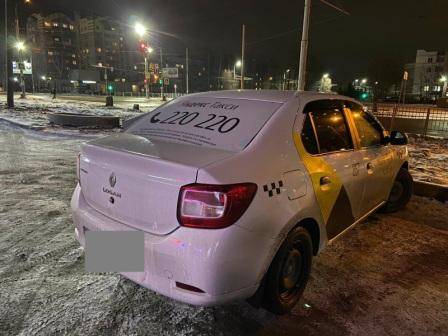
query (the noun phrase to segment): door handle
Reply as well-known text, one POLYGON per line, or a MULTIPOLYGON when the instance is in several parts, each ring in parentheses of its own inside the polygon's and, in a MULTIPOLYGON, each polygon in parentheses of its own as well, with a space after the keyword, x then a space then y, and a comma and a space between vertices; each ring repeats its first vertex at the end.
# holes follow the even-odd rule
POLYGON ((320 178, 320 185, 322 186, 327 185, 331 183, 331 181, 330 177, 326 176, 324 176, 320 178))

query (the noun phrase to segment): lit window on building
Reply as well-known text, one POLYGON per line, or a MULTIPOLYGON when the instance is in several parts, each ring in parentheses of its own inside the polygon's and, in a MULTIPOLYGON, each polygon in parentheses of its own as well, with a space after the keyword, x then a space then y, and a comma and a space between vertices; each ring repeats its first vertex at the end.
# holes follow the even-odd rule
POLYGON ((72 54, 72 58, 76 58, 76 55, 74 54, 72 54))
POLYGON ((74 30, 74 26, 72 25, 70 25, 69 28, 70 30, 74 30))
POLYGON ((102 50, 99 46, 96 50, 97 52, 101 53, 102 51, 102 50))
POLYGON ((48 55, 54 55, 54 52, 52 51, 48 51, 48 55))
POLYGON ((423 89, 426 93, 427 92, 429 91, 429 85, 425 85, 423 89))
POLYGON ((51 25, 51 23, 46 21, 44 23, 45 28, 46 27, 50 27, 51 25))
POLYGON ((440 85, 436 85, 435 87, 434 85, 434 92, 440 92, 441 90, 441 86, 440 85))
POLYGON ((53 25, 53 27, 57 27, 60 25, 58 23, 54 22, 53 25))
POLYGON ((62 26, 64 27, 62 28, 68 28, 68 25, 64 23, 62 26))
POLYGON ((72 63, 74 65, 78 64, 77 63, 76 60, 73 60, 72 63))

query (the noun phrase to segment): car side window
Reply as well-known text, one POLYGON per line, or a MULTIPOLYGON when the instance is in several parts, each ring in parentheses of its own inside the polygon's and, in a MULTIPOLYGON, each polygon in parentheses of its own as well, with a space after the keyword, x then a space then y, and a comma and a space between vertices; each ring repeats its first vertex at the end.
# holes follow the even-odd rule
POLYGON ((347 122, 343 112, 343 105, 341 101, 335 100, 320 100, 309 103, 305 108, 304 112, 309 115, 312 125, 314 125, 314 129, 320 154, 353 149, 353 144, 347 122))
POLYGON ((352 102, 348 102, 346 105, 348 109, 349 109, 355 125, 357 129, 360 140, 360 145, 364 148, 369 147, 378 146, 382 144, 382 140, 383 128, 371 114, 365 111, 361 105, 356 104, 352 102))
POLYGON ((305 116, 305 117, 302 130, 301 135, 302 142, 307 152, 311 154, 318 154, 319 150, 317 142, 313 125, 312 126, 311 116, 308 112, 305 116))

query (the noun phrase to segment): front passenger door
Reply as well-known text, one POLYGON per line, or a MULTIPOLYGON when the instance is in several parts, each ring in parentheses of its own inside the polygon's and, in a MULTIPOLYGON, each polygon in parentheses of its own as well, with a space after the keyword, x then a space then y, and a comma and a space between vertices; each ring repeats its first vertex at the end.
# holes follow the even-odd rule
POLYGON ((393 152, 390 147, 383 144, 384 129, 371 114, 365 111, 362 106, 353 102, 346 102, 346 109, 349 114, 355 126, 360 149, 361 161, 360 173, 364 183, 361 207, 361 213, 365 214, 387 199, 394 176, 393 175, 394 171, 392 166, 393 158, 393 152))

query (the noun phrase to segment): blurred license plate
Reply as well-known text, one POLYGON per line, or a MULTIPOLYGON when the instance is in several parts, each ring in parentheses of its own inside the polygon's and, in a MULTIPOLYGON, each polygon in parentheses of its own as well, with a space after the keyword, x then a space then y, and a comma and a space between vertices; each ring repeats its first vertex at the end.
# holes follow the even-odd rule
POLYGON ((86 243, 86 254, 85 267, 87 272, 144 272, 144 233, 139 231, 91 231, 87 230, 85 233, 86 243))

